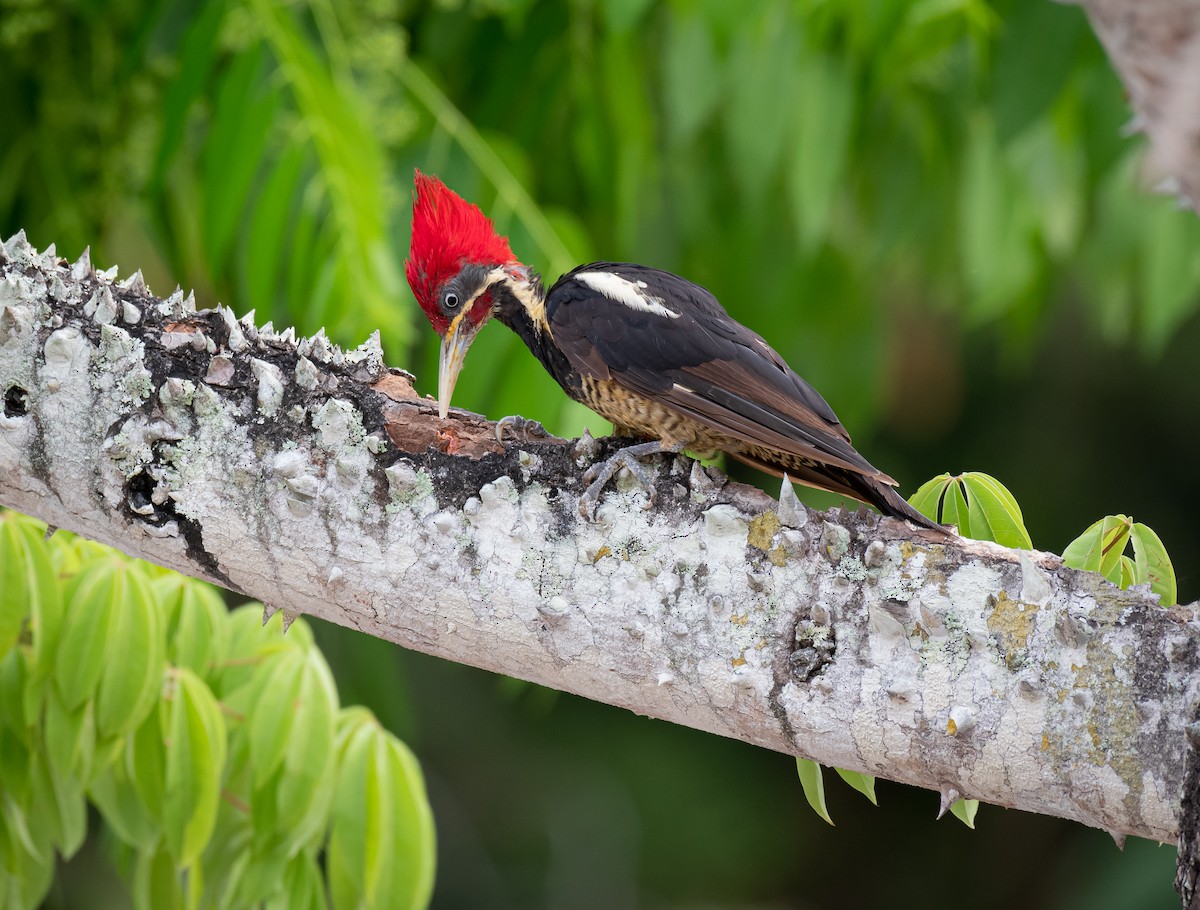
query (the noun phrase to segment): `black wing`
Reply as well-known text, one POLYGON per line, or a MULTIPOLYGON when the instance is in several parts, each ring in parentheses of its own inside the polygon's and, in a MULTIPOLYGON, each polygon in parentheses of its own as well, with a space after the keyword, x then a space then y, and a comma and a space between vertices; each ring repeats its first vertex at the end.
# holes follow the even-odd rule
POLYGON ((627 263, 598 262, 578 267, 558 280, 547 295, 546 316, 554 341, 581 374, 614 382, 634 393, 645 396, 743 442, 835 467, 891 485, 896 482, 872 466, 852 447, 849 435, 822 396, 786 365, 782 357, 759 336, 731 318, 707 289, 667 272, 627 263))

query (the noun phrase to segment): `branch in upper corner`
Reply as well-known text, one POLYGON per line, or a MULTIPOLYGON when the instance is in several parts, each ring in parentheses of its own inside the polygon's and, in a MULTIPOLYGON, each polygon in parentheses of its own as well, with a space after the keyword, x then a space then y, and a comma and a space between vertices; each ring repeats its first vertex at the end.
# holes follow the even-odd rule
POLYGON ((1173 193, 1194 209, 1200 202, 1200 110, 1195 103, 1200 91, 1200 4, 1192 0, 1081 0, 1090 21, 1127 90, 1135 115, 1133 127, 1146 133, 1152 145, 1148 166, 1150 180, 1161 191, 1173 193))

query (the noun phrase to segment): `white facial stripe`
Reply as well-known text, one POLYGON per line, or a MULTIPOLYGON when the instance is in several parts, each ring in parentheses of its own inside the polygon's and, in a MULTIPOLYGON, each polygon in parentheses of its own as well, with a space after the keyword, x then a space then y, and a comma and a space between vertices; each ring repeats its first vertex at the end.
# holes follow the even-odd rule
POLYGON ((651 296, 644 292, 645 282, 639 281, 633 282, 611 272, 592 271, 576 273, 575 277, 611 300, 636 310, 670 318, 678 318, 680 314, 665 307, 661 298, 651 296))

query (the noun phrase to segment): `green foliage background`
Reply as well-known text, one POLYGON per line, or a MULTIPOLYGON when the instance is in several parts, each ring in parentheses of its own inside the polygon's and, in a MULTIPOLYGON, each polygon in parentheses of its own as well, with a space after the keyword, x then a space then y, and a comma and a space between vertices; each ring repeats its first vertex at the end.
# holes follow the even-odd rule
MULTIPOLYGON (((583 0, 217 2, 0 0, 0 233, 25 228, 34 244, 143 272, 156 292, 194 286, 198 298, 354 344, 379 327, 391 362, 413 368, 423 391, 434 391, 436 347, 402 280, 412 167, 437 174, 492 215, 523 258, 550 276, 591 257, 629 259, 675 270, 709 286, 736 316, 762 333, 830 400, 864 452, 911 491, 934 473, 978 469, 999 477, 1017 496, 1037 545, 1060 550, 1099 515, 1124 511, 1154 527, 1176 559, 1183 603, 1200 593, 1188 560, 1200 547, 1192 516, 1200 505, 1190 457, 1200 443, 1200 385, 1188 379, 1200 341, 1200 221, 1143 188, 1140 141, 1121 133, 1130 116, 1121 88, 1078 8, 1035 0, 882 0, 770 2, 583 0)), ((983 807, 974 832, 932 820, 937 798, 880 782, 878 811, 838 785, 828 795, 839 828, 831 831, 808 812, 788 759, 501 680, 336 630, 316 629, 345 701, 367 704, 422 758, 438 823, 440 870, 435 906, 848 906, 967 901, 982 906, 1170 906, 1173 850, 1134 843, 1120 856, 1100 832, 983 807)), ((492 328, 472 350, 455 402, 493 416, 522 412, 567 435, 604 427, 565 399, 513 336, 492 328)), ((87 850, 59 876, 53 907, 111 888, 110 873, 87 850)))

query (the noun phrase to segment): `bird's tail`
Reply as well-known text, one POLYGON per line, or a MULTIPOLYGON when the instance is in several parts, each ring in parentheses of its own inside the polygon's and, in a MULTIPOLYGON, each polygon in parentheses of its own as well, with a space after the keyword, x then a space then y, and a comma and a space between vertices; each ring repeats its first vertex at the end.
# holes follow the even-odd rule
POLYGON ((847 473, 846 480, 855 497, 878 508, 883 514, 906 520, 920 527, 946 533, 946 528, 924 515, 907 502, 901 494, 892 486, 859 474, 847 473))

